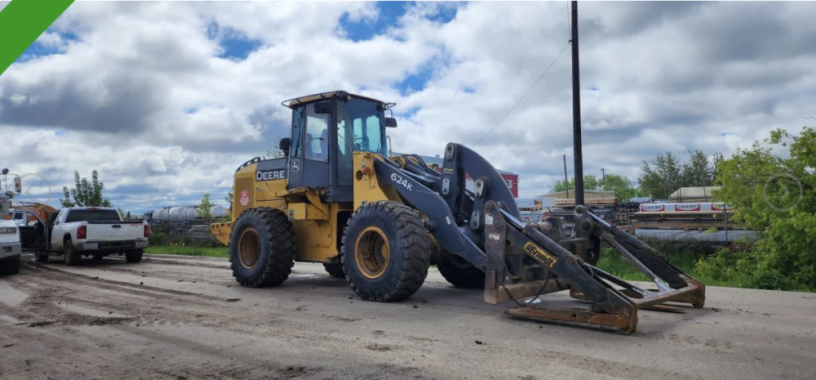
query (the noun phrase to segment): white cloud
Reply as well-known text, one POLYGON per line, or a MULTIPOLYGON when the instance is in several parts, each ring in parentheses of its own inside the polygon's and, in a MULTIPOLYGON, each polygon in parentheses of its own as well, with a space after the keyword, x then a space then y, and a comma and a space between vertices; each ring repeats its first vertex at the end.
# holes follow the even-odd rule
MULTIPOLYGON (((473 146, 505 115, 568 42, 567 4, 558 2, 505 4, 485 2, 463 4, 419 2, 374 38, 354 43, 340 21, 342 17, 354 27, 371 28, 383 12, 371 2, 262 2, 192 3, 76 2, 39 41, 61 53, 16 63, 0 77, 0 139, 13 142, 0 151, 0 161, 21 171, 46 173, 55 186, 70 185, 74 169, 87 177, 95 167, 112 193, 128 195, 119 201, 124 207, 148 209, 178 202, 187 203, 207 190, 220 202, 238 165, 270 148, 286 130, 290 114, 278 103, 291 97, 340 88, 398 103, 399 128, 390 131, 394 151, 439 155, 448 141, 473 146), (222 40, 241 36, 258 41, 260 46, 245 59, 220 58, 222 40), (425 89, 402 93, 397 85, 409 76, 431 70, 425 89), (439 16, 456 10, 454 20, 442 23, 439 16), (77 38, 65 39, 66 30, 77 38)), ((665 149, 681 155, 690 148, 727 153, 765 137, 771 128, 799 128, 816 98, 816 31, 808 4, 790 3, 581 3, 581 64, 584 173, 600 175, 600 168, 636 179, 642 161, 665 149)), ((540 193, 563 176, 562 154, 572 171, 572 99, 569 47, 535 88, 475 149, 500 168, 521 173, 521 195, 540 193)))

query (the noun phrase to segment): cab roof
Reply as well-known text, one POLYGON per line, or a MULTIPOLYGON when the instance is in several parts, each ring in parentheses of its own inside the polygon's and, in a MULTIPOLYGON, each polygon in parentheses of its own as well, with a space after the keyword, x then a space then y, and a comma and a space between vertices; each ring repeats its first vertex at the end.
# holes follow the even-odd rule
POLYGON ((359 98, 374 101, 380 103, 386 104, 390 104, 377 99, 372 98, 356 94, 350 93, 343 91, 332 91, 328 92, 303 96, 283 101, 281 104, 287 107, 292 108, 301 104, 309 103, 323 99, 328 99, 335 95, 348 95, 359 98))

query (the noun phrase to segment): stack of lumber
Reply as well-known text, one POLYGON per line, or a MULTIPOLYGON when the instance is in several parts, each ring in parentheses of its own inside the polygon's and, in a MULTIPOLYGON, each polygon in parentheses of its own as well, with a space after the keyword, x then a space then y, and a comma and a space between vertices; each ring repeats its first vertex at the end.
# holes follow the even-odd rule
MULTIPOLYGON (((594 209, 600 207, 609 206, 613 207, 618 204, 618 198, 612 197, 614 198, 605 198, 585 199, 584 202, 585 205, 590 206, 594 209)), ((575 199, 571 198, 565 198, 563 199, 556 199, 552 202, 554 206, 575 206, 575 199)))
POLYGON ((712 228, 719 230, 738 230, 745 229, 745 226, 737 225, 729 221, 736 210, 721 203, 645 203, 640 205, 639 211, 630 215, 631 224, 634 228, 641 229, 701 230, 706 230, 712 228))
MULTIPOLYGON (((551 216, 563 221, 564 227, 571 231, 572 227, 573 214, 575 207, 575 200, 571 198, 554 199, 553 206, 543 213, 542 218, 545 219, 551 216)), ((618 199, 614 198, 603 198, 585 199, 584 204, 592 208, 593 212, 600 217, 610 223, 615 220, 616 210, 618 199)))

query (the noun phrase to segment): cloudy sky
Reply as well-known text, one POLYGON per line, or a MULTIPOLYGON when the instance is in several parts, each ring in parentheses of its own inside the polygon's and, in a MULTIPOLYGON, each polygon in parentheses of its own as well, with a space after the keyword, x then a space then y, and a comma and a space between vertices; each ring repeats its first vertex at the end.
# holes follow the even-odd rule
MULTIPOLYGON (((287 134, 289 113, 279 102, 299 95, 342 89, 397 103, 398 128, 390 131, 394 151, 441 155, 447 142, 458 142, 476 149, 498 168, 519 173, 521 197, 544 193, 563 173, 562 154, 566 154, 572 172, 572 103, 570 51, 568 47, 521 103, 501 120, 569 43, 568 2, 385 3, 177 2, 76 2, 0 78, 0 165, 18 173, 34 173, 24 179, 30 192, 19 199, 57 204, 63 185, 72 185, 74 169, 87 177, 96 168, 114 205, 135 213, 165 206, 196 203, 206 191, 223 204, 235 167, 273 147, 277 137, 287 134)), ((771 128, 799 129, 816 107, 816 3, 746 2, 579 2, 584 173, 601 175, 601 168, 636 180, 642 161, 666 150, 684 157, 688 149, 727 153, 765 137, 771 128)))

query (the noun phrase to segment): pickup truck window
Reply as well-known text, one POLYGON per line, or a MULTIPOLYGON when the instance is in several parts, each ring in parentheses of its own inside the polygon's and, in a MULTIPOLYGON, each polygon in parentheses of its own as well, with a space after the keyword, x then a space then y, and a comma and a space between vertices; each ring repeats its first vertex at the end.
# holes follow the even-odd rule
POLYGON ((119 221, 121 218, 116 210, 70 210, 64 222, 69 223, 81 221, 119 221))

